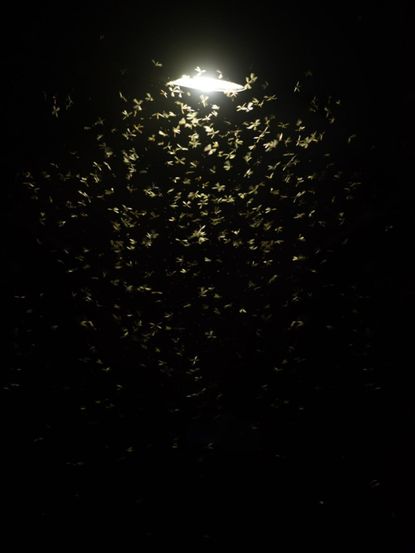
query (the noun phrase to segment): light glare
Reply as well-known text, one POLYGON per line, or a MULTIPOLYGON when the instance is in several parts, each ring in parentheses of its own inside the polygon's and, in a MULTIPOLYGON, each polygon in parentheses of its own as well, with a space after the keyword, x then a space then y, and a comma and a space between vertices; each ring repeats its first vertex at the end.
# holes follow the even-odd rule
POLYGON ((244 90, 244 86, 229 81, 205 76, 199 76, 191 77, 187 75, 183 75, 180 79, 168 82, 169 85, 176 85, 187 88, 199 90, 205 92, 239 92, 244 90))

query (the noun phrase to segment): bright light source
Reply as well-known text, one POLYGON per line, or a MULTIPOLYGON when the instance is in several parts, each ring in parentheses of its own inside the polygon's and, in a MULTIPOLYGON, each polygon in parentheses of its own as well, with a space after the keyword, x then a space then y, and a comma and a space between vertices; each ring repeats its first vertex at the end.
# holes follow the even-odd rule
POLYGON ((196 89, 206 92, 239 92, 244 90, 244 86, 232 82, 210 77, 200 76, 191 77, 184 74, 181 78, 169 82, 168 85, 176 85, 187 88, 196 89))

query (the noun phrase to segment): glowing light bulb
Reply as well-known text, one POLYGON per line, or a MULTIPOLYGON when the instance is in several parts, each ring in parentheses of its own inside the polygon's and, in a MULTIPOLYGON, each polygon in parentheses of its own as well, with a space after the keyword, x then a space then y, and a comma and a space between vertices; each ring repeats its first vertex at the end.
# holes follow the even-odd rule
POLYGON ((239 92, 244 90, 244 86, 236 83, 206 76, 199 75, 192 77, 184 75, 180 78, 169 82, 168 85, 175 85, 186 88, 195 89, 205 92, 239 92))

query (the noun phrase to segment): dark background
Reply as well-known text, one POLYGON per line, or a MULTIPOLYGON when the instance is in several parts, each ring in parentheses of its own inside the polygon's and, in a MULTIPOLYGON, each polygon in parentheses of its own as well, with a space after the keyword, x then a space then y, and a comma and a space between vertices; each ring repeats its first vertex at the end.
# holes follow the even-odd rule
MULTIPOLYGON (((1 64, 4 100, 2 125, 5 142, 1 154, 8 200, 2 206, 6 252, 6 289, 13 312, 11 331, 20 321, 10 296, 48 286, 58 303, 44 307, 46 318, 56 309, 68 309, 63 277, 49 252, 39 250, 31 235, 31 211, 19 192, 19 172, 29 165, 39 167, 60 153, 69 136, 58 142, 49 114, 51 97, 65 98, 68 94, 81 105, 74 128, 92 112, 111 111, 113 90, 145 91, 152 58, 162 61, 169 78, 175 78, 197 66, 221 69, 227 79, 239 82, 251 71, 270 83, 270 90, 290 89, 307 69, 314 73, 317 94, 329 94, 343 99, 343 122, 363 137, 348 163, 364 172, 368 188, 347 232, 351 245, 345 254, 333 235, 334 256, 327 270, 335 283, 356 279, 371 298, 362 315, 371 329, 373 385, 379 391, 358 396, 350 388, 341 395, 335 384, 334 400, 328 391, 324 406, 311 412, 309 422, 292 428, 288 418, 283 432, 295 459, 274 465, 267 449, 248 451, 236 438, 228 453, 215 457, 198 492, 197 436, 190 439, 189 455, 171 461, 163 451, 120 471, 114 458, 104 468, 97 462, 79 479, 67 476, 59 457, 60 435, 53 435, 40 453, 30 445, 37 422, 61 417, 59 427, 70 433, 70 423, 44 389, 47 383, 34 385, 28 377, 16 390, 9 386, 16 378, 14 356, 4 382, 7 468, 13 486, 6 505, 15 520, 36 520, 40 526, 95 518, 122 521, 137 531, 137 540, 164 541, 165 535, 217 543, 222 539, 237 540, 248 524, 250 540, 269 538, 277 543, 290 524, 313 527, 314 540, 328 535, 327 526, 336 526, 338 542, 331 550, 339 550, 344 539, 351 539, 359 551, 357 536, 363 533, 373 551, 374 544, 389 537, 395 551, 409 551, 413 516, 414 409, 409 385, 413 362, 411 348, 414 295, 413 250, 413 180, 410 174, 413 89, 411 85, 413 8, 405 2, 350 2, 324 4, 207 2, 148 5, 137 2, 68 5, 45 2, 40 5, 16 5, 3 14, 1 64), (130 481, 148 478, 151 499, 141 512, 130 496, 130 481), (332 438, 349 461, 334 466, 326 450, 332 438), (353 413, 336 412, 335 402, 358 404, 353 413), (82 488, 80 505, 68 501, 74 488, 82 488), (331 497, 327 505, 319 504, 319 497, 331 497), (174 498, 187 505, 180 511, 174 498), (189 521, 184 531, 182 517, 189 521)), ((157 433, 164 424, 155 422, 145 431, 157 433)), ((73 335, 74 348, 82 349, 82 338, 73 335)), ((40 345, 45 342, 41 327, 37 334, 40 345)), ((58 366, 60 352, 54 351, 53 358, 58 366)), ((323 297, 317 309, 326 310, 323 297)), ((271 424, 263 436, 275 432, 271 424)), ((152 408, 156 418, 159 398, 152 408)))

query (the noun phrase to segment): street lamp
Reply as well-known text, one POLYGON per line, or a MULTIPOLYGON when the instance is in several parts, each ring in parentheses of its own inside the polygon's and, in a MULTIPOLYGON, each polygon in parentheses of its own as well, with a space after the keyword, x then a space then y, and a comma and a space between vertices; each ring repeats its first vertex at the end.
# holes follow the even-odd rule
POLYGON ((166 84, 170 85, 199 90, 205 92, 231 92, 236 93, 246 89, 245 87, 239 84, 221 79, 205 76, 198 75, 193 77, 186 75, 184 75, 180 78, 166 84))

